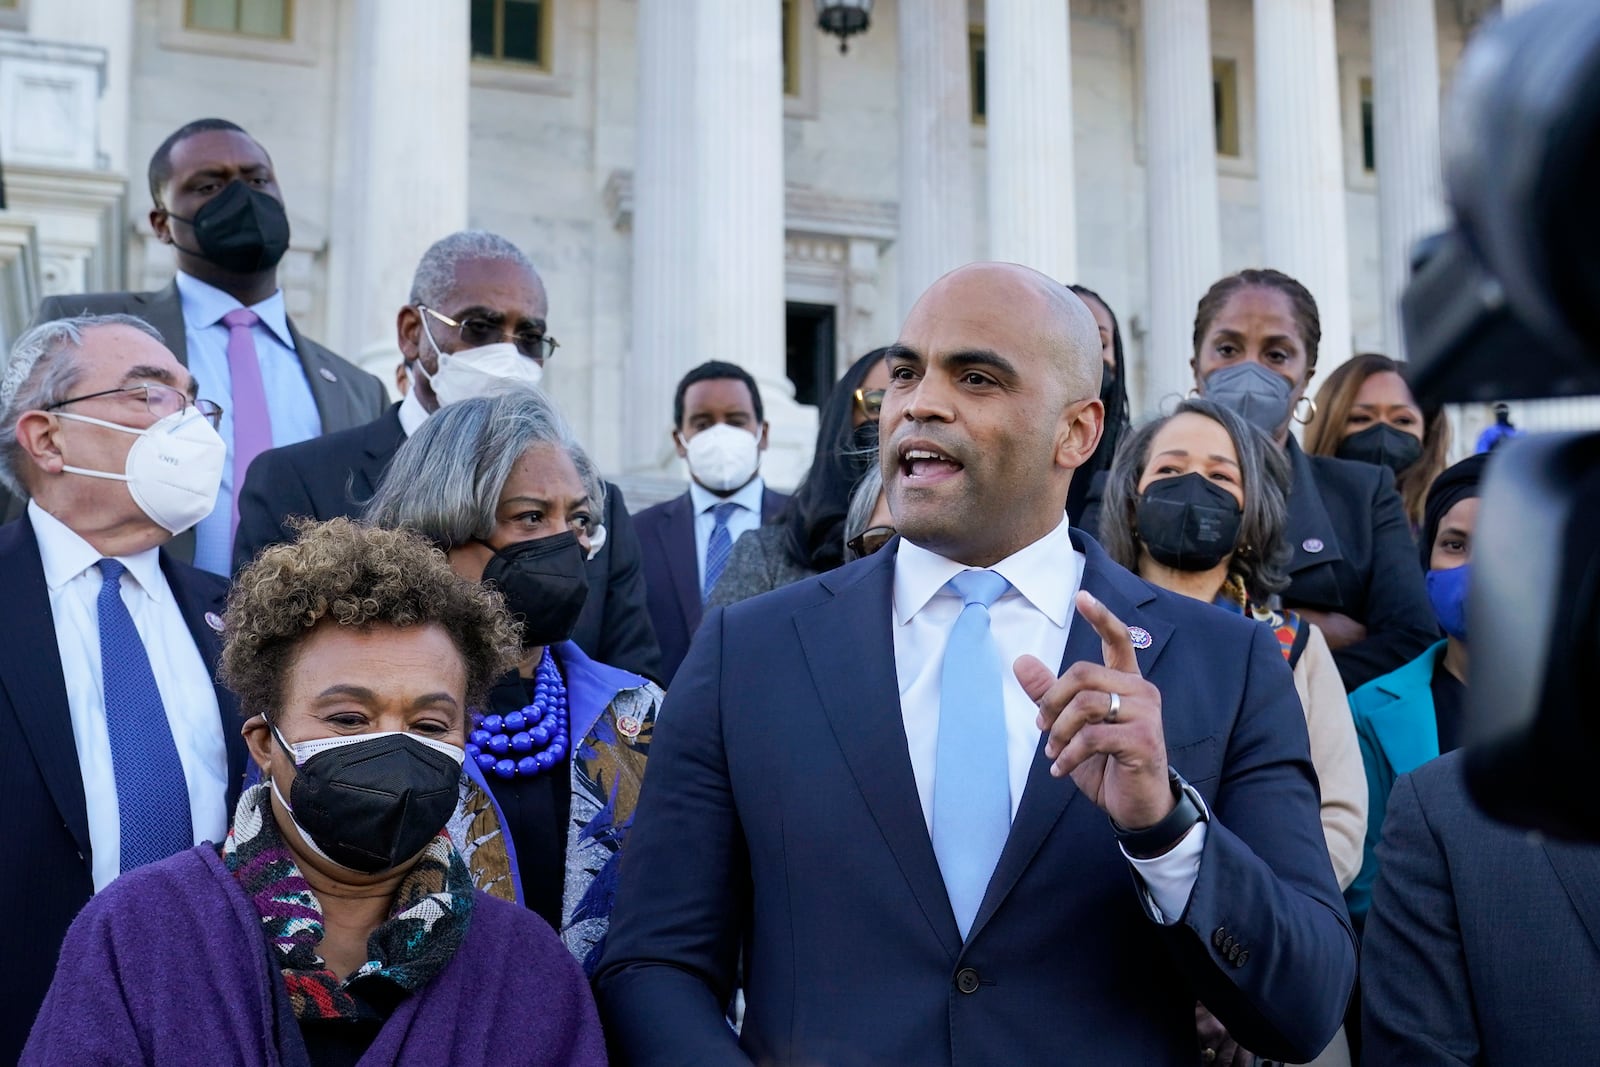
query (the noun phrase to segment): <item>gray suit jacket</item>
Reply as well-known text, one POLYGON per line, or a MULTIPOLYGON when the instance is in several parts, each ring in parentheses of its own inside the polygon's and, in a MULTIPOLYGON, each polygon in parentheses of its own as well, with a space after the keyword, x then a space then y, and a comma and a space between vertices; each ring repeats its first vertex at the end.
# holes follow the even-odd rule
POLYGON ((1556 842, 1489 820, 1467 796, 1460 751, 1435 759, 1395 782, 1377 855, 1380 870, 1364 935, 1362 968, 1363 1062, 1378 1065, 1569 1064, 1600 1062, 1600 1015, 1595 994, 1600 987, 1600 846, 1556 842))
MULTIPOLYGON (((382 382, 321 345, 304 337, 289 319, 288 327, 326 434, 371 423, 383 414, 389 401, 382 382)), ((129 314, 144 319, 161 334, 170 350, 187 366, 186 332, 178 289, 175 282, 156 292, 115 292, 54 296, 43 299, 34 318, 34 324, 82 314, 129 314)), ((185 531, 167 546, 169 553, 186 562, 192 562, 194 549, 193 531, 185 531)), ((21 503, 7 499, 5 511, 8 518, 20 513, 21 503)))

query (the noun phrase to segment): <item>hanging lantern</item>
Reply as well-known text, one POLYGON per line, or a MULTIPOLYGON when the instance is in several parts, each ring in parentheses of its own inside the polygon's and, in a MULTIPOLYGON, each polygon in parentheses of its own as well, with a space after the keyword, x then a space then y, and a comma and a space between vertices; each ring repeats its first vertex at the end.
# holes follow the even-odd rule
POLYGON ((873 0, 816 0, 817 24, 822 31, 839 37, 841 54, 848 52, 848 38, 869 28, 873 0))

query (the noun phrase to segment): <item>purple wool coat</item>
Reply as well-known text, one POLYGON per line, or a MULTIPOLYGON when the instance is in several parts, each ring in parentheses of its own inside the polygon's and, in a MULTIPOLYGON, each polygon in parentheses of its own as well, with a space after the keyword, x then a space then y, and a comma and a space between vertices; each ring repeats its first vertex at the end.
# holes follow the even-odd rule
MULTIPOLYGON (((55 976, 21 1058, 26 1067, 199 1063, 245 1067, 308 1067, 309 1060, 280 975, 270 958, 256 909, 210 845, 203 845, 122 876, 91 900, 69 929, 55 976)), ((363 1067, 529 1065, 603 1066, 607 1061, 594 1003, 578 965, 548 925, 530 910, 479 893, 464 942, 447 967, 425 987, 401 1002, 359 1064, 363 1067)))

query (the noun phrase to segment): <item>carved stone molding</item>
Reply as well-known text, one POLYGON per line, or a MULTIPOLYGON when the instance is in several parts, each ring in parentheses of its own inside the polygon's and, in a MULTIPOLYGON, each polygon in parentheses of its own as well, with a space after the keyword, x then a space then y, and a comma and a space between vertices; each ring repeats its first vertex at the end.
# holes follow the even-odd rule
MULTIPOLYGON (((849 238, 870 238, 886 245, 894 240, 897 232, 897 211, 894 202, 866 200, 840 196, 794 185, 785 187, 785 227, 788 234, 808 234, 849 238)), ((602 192, 602 199, 614 227, 619 230, 631 229, 633 205, 633 176, 631 171, 615 170, 610 174, 602 192)))

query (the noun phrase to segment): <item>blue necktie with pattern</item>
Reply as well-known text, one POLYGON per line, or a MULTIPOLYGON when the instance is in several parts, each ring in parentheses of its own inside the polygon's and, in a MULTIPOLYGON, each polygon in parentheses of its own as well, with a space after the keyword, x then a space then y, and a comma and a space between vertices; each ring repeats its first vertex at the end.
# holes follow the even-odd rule
POLYGON ((714 506, 712 512, 715 523, 708 542, 702 595, 703 601, 707 599, 726 566, 731 554, 732 538, 727 524, 731 517, 741 506, 737 503, 725 502, 714 506))
POLYGON ((127 567, 118 560, 104 558, 97 563, 103 579, 97 603, 106 718, 118 805, 120 836, 120 869, 122 873, 180 852, 194 845, 189 798, 182 765, 145 647, 121 595, 120 579, 127 567))
POLYGON ((945 586, 962 597, 964 606, 950 633, 942 665, 933 801, 932 842, 960 933, 967 938, 1009 833, 1011 819, 1010 790, 1001 660, 991 632, 989 608, 1010 587, 1006 579, 995 572, 978 570, 959 573, 945 586))

